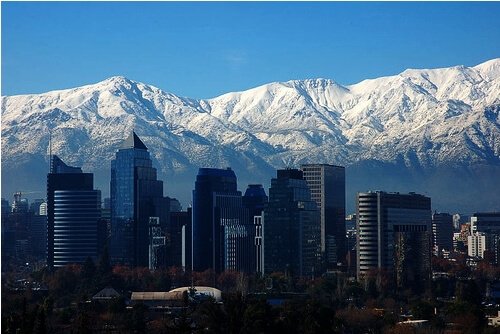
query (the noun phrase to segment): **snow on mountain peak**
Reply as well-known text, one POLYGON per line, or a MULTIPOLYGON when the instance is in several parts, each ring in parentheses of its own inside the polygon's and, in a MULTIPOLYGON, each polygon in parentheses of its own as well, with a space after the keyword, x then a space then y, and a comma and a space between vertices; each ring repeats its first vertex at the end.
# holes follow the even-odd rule
POLYGON ((27 156, 45 159, 49 129, 54 139, 54 153, 64 156, 69 163, 83 165, 89 170, 103 168, 102 162, 110 160, 119 144, 132 129, 136 129, 164 173, 180 173, 196 166, 232 166, 250 171, 265 170, 307 162, 331 163, 349 166, 366 160, 425 167, 449 164, 485 164, 500 165, 500 128, 499 123, 500 97, 500 57, 475 66, 417 70, 411 68, 397 75, 367 80, 345 87, 330 79, 312 79, 270 83, 244 91, 229 93, 210 99, 200 100, 180 97, 157 88, 118 75, 91 85, 41 94, 2 97, 2 167, 13 167, 26 162, 27 156))
POLYGON ((481 74, 484 77, 489 79, 490 80, 494 80, 500 78, 500 58, 496 58, 491 60, 490 60, 476 66, 474 66, 474 69, 478 70, 481 74))

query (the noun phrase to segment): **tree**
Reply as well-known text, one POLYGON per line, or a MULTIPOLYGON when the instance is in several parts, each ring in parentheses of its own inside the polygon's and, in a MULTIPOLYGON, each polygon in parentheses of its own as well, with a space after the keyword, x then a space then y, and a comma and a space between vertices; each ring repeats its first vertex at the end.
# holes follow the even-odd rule
POLYGON ((229 333, 227 325, 227 318, 225 313, 220 305, 214 303, 213 300, 206 300, 197 306, 196 310, 194 314, 195 322, 199 324, 201 328, 204 328, 207 333, 229 333))
POLYGON ((91 326, 91 320, 89 315, 86 310, 81 310, 78 314, 78 315, 75 321, 74 329, 76 334, 88 334, 92 333, 91 326))
POLYGON ((46 325, 46 317, 45 312, 43 307, 40 307, 37 318, 34 328, 33 333, 36 334, 44 334, 47 332, 46 325))
POLYGON ((98 276, 97 283, 102 287, 107 286, 111 283, 112 279, 112 273, 113 269, 110 263, 109 253, 107 244, 103 249, 101 256, 99 258, 97 268, 97 272, 98 276))
POLYGON ((132 311, 132 316, 131 318, 132 322, 131 326, 135 333, 146 333, 146 321, 145 314, 148 308, 144 304, 140 303, 134 305, 132 311))
POLYGON ((95 264, 94 263, 90 256, 88 256, 85 261, 82 268, 82 274, 81 274, 83 279, 88 281, 92 280, 95 274, 96 270, 95 264))
POLYGON ((414 316, 414 319, 423 320, 430 320, 433 316, 434 312, 434 308, 432 304, 424 300, 419 299, 419 300, 414 303, 411 307, 411 311, 413 316, 414 316))
POLYGON ((277 332, 273 330, 273 310, 267 302, 263 300, 259 300, 257 301, 249 302, 245 310, 243 317, 243 322, 242 333, 247 333, 251 334, 258 333, 270 333, 277 332))
POLYGON ((359 333, 376 332, 380 329, 381 325, 378 320, 379 320, 372 310, 366 309, 361 309, 351 308, 337 311, 337 316, 344 327, 349 329, 350 332, 355 334, 359 333))
POLYGON ((224 309, 226 317, 228 324, 228 333, 238 333, 243 325, 243 320, 246 308, 246 303, 244 302, 240 293, 235 293, 224 296, 224 309))

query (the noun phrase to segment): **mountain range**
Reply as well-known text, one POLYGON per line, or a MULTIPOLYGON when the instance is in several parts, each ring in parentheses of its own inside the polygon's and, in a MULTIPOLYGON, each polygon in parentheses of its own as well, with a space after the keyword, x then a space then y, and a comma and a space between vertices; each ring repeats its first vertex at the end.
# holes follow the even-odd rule
POLYGON ((500 210, 500 57, 472 67, 459 66, 436 69, 409 69, 397 75, 365 80, 359 83, 345 86, 329 79, 296 80, 271 83, 241 92, 232 92, 210 99, 196 99, 177 96, 156 87, 118 76, 91 85, 33 95, 3 96, 1 100, 2 196, 10 199, 14 191, 41 191, 39 197, 44 197, 45 177, 48 169, 49 137, 51 132, 53 152, 69 164, 82 167, 85 172, 95 172, 96 185, 108 196, 110 163, 123 140, 134 130, 148 147, 160 178, 165 181, 165 193, 188 205, 198 167, 232 167, 238 176, 240 189, 244 191, 247 183, 262 183, 267 187, 277 168, 298 167, 303 163, 327 163, 346 166, 348 210, 354 210, 354 196, 356 191, 379 190, 424 193, 432 198, 433 208, 443 211, 466 212, 500 210))

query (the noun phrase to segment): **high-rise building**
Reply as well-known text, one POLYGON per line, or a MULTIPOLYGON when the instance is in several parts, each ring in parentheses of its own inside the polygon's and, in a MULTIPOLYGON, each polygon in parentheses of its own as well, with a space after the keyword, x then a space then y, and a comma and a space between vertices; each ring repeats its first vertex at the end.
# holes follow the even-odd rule
POLYGON ((148 149, 133 131, 116 153, 116 157, 111 163, 110 201, 111 209, 111 242, 110 253, 112 262, 132 266, 149 267, 149 223, 150 217, 158 217, 161 228, 165 230, 168 222, 169 202, 167 198, 163 197, 163 182, 157 179, 157 170, 153 168, 148 149))
POLYGON ((484 250, 485 252, 487 246, 486 243, 486 237, 485 233, 480 232, 476 232, 467 237, 468 242, 467 243, 468 250, 467 255, 471 257, 484 258, 484 250))
POLYGON ((181 212, 182 210, 182 206, 180 202, 175 198, 169 198, 169 204, 170 212, 181 212))
POLYGON ((47 203, 44 201, 43 203, 39 204, 38 211, 35 205, 32 208, 34 214, 31 218, 29 231, 30 235, 30 241, 32 252, 33 258, 40 260, 46 260, 47 242, 47 203))
POLYGON ((220 226, 220 244, 216 243, 215 246, 219 245, 221 258, 214 257, 216 272, 227 270, 246 272, 255 272, 254 244, 255 236, 255 229, 253 223, 250 223, 249 213, 247 209, 243 207, 241 192, 235 194, 214 194, 214 216, 216 224, 220 226))
POLYGON ((262 221, 262 214, 264 209, 268 202, 268 198, 262 185, 260 184, 249 184, 243 197, 243 206, 248 210, 250 222, 249 225, 254 225, 252 234, 255 234, 254 241, 255 248, 253 253, 254 255, 249 254, 247 258, 249 262, 249 267, 252 268, 251 272, 258 272, 262 274, 264 273, 263 261, 264 255, 262 221))
POLYGON ((435 256, 441 256, 443 250, 448 251, 453 251, 453 216, 447 213, 434 213, 432 216, 432 230, 433 252, 435 256))
POLYGON ((48 215, 47 214, 47 203, 45 202, 41 204, 40 203, 38 214, 44 216, 48 215))
POLYGON ((98 255, 98 221, 100 217, 100 191, 93 190, 93 174, 82 172, 81 168, 68 166, 54 154, 51 158, 51 165, 50 172, 47 176, 47 266, 52 267, 58 267, 73 263, 82 263, 89 257, 96 259, 98 255))
POLYGON ((255 234, 255 272, 263 275, 265 273, 264 258, 264 245, 263 222, 263 215, 258 216, 254 216, 255 234))
POLYGON ((10 206, 9 201, 3 198, 1 198, 1 210, 2 218, 3 218, 8 215, 11 211, 11 207, 10 206))
POLYGON ((347 261, 347 270, 350 275, 353 276, 356 274, 356 262, 357 246, 356 241, 357 241, 356 218, 356 214, 351 214, 346 217, 346 233, 347 257, 346 255, 347 261))
POLYGON ((41 204, 45 203, 45 199, 34 199, 32 203, 30 205, 29 211, 36 215, 39 214, 40 206, 41 204))
POLYGON ((261 184, 249 184, 247 188, 243 197, 243 206, 247 208, 249 211, 250 216, 250 220, 253 221, 253 216, 260 216, 264 208, 268 201, 268 198, 266 194, 265 190, 261 184))
POLYGON ((253 255, 254 245, 254 227, 250 222, 248 210, 243 207, 241 192, 237 191, 237 181, 235 173, 230 169, 200 168, 197 177, 193 194, 193 271, 203 271, 209 269, 219 272, 226 270, 249 271, 254 270, 247 257, 253 255))
POLYGON ((152 270, 160 269, 166 262, 166 258, 167 254, 166 249, 166 237, 164 232, 161 227, 158 217, 150 217, 149 224, 149 240, 148 244, 149 246, 149 269, 152 270))
POLYGON ((474 213, 470 218, 470 235, 474 235, 477 233, 482 233, 485 237, 485 250, 493 254, 495 263, 498 264, 500 263, 500 212, 485 212, 481 213, 474 213))
POLYGON ((406 194, 378 192, 357 193, 357 274, 359 279, 372 270, 382 270, 392 273, 398 287, 412 286, 419 287, 430 279, 431 202, 430 198, 414 193, 406 194))
POLYGON ((27 199, 22 197, 21 191, 14 193, 14 200, 9 214, 2 217, 2 230, 5 244, 2 243, 4 254, 1 255, 5 258, 10 258, 7 262, 11 260, 20 263, 27 261, 30 254, 29 239, 30 238, 29 231, 32 216, 29 210, 29 204, 27 199))
POLYGON ((192 209, 188 207, 187 211, 174 211, 170 212, 170 220, 168 230, 168 238, 169 242, 168 247, 168 266, 182 267, 186 270, 191 270, 192 266, 192 209))
POLYGON ((27 199, 26 198, 22 198, 22 194, 21 192, 17 192, 15 193, 14 194, 14 200, 12 204, 12 213, 28 213, 29 209, 29 203, 27 199))
POLYGON ((321 226, 321 250, 328 267, 333 267, 340 262, 345 262, 346 250, 345 205, 345 167, 323 164, 305 164, 300 167, 303 172, 303 176, 307 183, 311 192, 311 198, 315 201, 320 212, 321 226))
POLYGON ((10 258, 15 254, 15 243, 16 237, 15 228, 12 223, 10 218, 11 214, 11 207, 8 200, 1 198, 1 217, 0 221, 1 227, 1 245, 2 271, 3 271, 10 258))
POLYGON ((320 218, 316 203, 311 197, 310 190, 301 170, 293 169, 277 170, 277 177, 272 179, 269 191, 269 202, 264 211, 263 217, 264 245, 264 267, 265 273, 282 272, 297 276, 312 276, 319 267, 321 246, 320 225, 320 218))
POLYGON ((193 213, 192 244, 193 248, 192 255, 193 271, 203 271, 209 269, 220 271, 220 266, 216 266, 217 260, 221 258, 220 236, 221 232, 220 223, 214 218, 215 204, 215 194, 226 194, 235 196, 242 195, 237 190, 237 181, 235 173, 230 169, 200 168, 197 176, 193 193, 193 213))

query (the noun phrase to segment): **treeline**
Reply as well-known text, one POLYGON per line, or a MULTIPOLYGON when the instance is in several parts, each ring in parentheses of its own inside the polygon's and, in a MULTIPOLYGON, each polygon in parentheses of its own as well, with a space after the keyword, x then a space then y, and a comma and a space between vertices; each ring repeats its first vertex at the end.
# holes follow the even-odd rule
MULTIPOLYGON (((71 265, 52 271, 46 269, 32 274, 32 279, 47 287, 47 291, 31 289, 10 290, 8 276, 2 280, 2 333, 287 333, 441 333, 452 330, 462 333, 487 333, 495 331, 486 326, 485 308, 481 304, 487 282, 498 280, 496 267, 482 264, 467 277, 442 278, 432 281, 423 293, 414 293, 411 289, 396 291, 385 273, 373 272, 362 284, 341 273, 317 278, 294 278, 281 273, 274 273, 266 277, 262 277, 234 272, 225 272, 218 275, 211 271, 189 273, 175 267, 152 272, 145 268, 130 268, 123 266, 111 266, 106 255, 95 263, 89 259, 82 265, 71 265), (152 312, 143 304, 127 306, 126 302, 132 291, 167 291, 173 288, 192 284, 217 287, 223 291, 223 305, 207 301, 170 313, 152 312), (105 287, 113 287, 123 296, 104 303, 92 301, 92 296, 105 287), (402 320, 401 314, 412 315, 414 319, 429 320, 425 327, 420 329, 396 324, 402 320)), ((463 275, 467 269, 458 262, 450 263, 435 259, 432 265, 463 275)))

